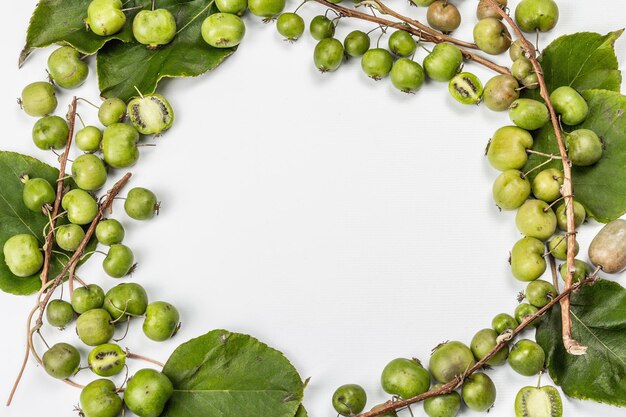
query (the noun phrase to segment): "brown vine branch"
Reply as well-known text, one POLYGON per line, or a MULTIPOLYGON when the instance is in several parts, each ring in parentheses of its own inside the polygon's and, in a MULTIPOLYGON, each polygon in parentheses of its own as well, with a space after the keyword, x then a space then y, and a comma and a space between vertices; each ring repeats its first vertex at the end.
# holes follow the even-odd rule
MULTIPOLYGON (((312 0, 336 11, 340 16, 358 19, 371 22, 380 25, 406 31, 416 36, 425 41, 438 44, 446 41, 439 35, 433 35, 418 28, 408 25, 404 22, 393 21, 364 13, 323 0, 312 0)), ((480 55, 474 53, 465 48, 459 48, 465 59, 471 60, 484 66, 500 74, 511 74, 508 68, 499 65, 480 55)))
MULTIPOLYGON (((569 161, 558 117, 550 99, 550 94, 547 87, 541 66, 537 59, 537 50, 525 37, 518 26, 513 20, 498 4, 495 0, 486 0, 487 4, 503 17, 515 32, 538 77, 540 93, 548 109, 555 134, 562 162, 564 180, 561 192, 564 197, 567 221, 567 271, 565 279, 564 292, 571 288, 575 266, 575 258, 576 230, 573 200, 573 193, 571 161, 569 161)), ((567 352, 574 355, 584 355, 588 348, 572 338, 572 325, 570 311, 570 297, 564 297, 561 302, 562 313, 562 339, 567 352)))
POLYGON ((464 41, 439 32, 417 20, 404 16, 387 6, 381 0, 366 0, 356 5, 357 8, 361 5, 366 5, 374 7, 382 13, 387 14, 417 28, 423 32, 431 35, 439 41, 439 43, 448 42, 465 48, 474 49, 478 49, 477 45, 474 43, 464 41))
POLYGON ((371 411, 359 414, 357 417, 374 417, 382 415, 388 412, 405 408, 411 405, 433 397, 450 393, 462 385, 466 378, 478 371, 485 366, 487 362, 501 350, 515 337, 531 324, 536 319, 542 316, 559 302, 568 297, 573 292, 585 285, 594 283, 598 278, 592 274, 591 276, 580 281, 565 290, 552 300, 545 306, 533 314, 525 317, 518 327, 507 333, 503 333, 498 339, 498 343, 489 354, 484 357, 462 375, 459 375, 451 381, 438 388, 430 390, 417 396, 405 400, 385 402, 381 407, 371 411))
POLYGON ((32 319, 38 308, 36 305, 29 314, 27 321, 27 340, 25 352, 21 368, 17 375, 16 380, 13 386, 6 403, 6 406, 10 406, 11 403, 24 372, 27 365, 30 354, 30 348, 29 344, 31 327, 30 326, 32 319))
MULTIPOLYGON (((6 406, 10 405, 22 377, 30 355, 32 355, 39 364, 42 365, 41 357, 36 352, 33 340, 33 334, 39 331, 43 324, 43 317, 46 307, 55 291, 56 288, 63 283, 63 279, 68 272, 73 272, 80 261, 88 244, 94 233, 98 223, 112 204, 115 198, 127 183, 132 175, 129 171, 107 192, 106 197, 100 205, 99 210, 96 216, 92 221, 84 237, 79 246, 70 259, 64 266, 57 276, 51 281, 46 282, 42 287, 38 294, 36 304, 29 314, 27 321, 27 337, 26 350, 22 365, 7 401, 6 406), (32 324, 33 317, 39 309, 39 314, 34 326, 32 324)), ((68 379, 62 380, 69 385, 77 387, 82 386, 68 379)))
POLYGON ((107 193, 106 197, 100 205, 99 210, 96 216, 92 221, 84 237, 79 246, 70 259, 55 278, 51 288, 41 302, 39 316, 36 322, 36 326, 43 324, 43 317, 45 308, 53 294, 55 289, 62 283, 65 276, 71 268, 79 262, 83 255, 86 247, 94 233, 97 225, 100 220, 105 214, 112 204, 119 191, 124 187, 132 175, 130 172, 124 175, 107 193))
POLYGON ((53 240, 55 232, 55 226, 59 211, 63 195, 65 172, 70 149, 74 133, 76 115, 77 113, 77 97, 73 96, 68 116, 69 126, 69 130, 68 139, 63 153, 60 158, 59 176, 57 180, 57 187, 55 199, 49 225, 49 229, 45 239, 44 258, 44 262, 41 274, 41 282, 43 287, 47 282, 51 264, 53 240))
POLYGON ((68 280, 68 287, 70 295, 70 299, 73 295, 74 291, 75 271, 77 266, 79 265, 75 264, 70 267, 68 274, 69 275, 68 280))

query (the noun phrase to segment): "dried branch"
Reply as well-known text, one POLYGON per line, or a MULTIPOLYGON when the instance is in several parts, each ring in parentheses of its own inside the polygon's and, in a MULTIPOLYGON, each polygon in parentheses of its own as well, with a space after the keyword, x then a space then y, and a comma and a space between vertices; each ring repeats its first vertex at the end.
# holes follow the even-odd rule
MULTIPOLYGON (((564 292, 571 288, 575 266, 576 229, 574 208, 571 161, 569 160, 558 117, 550 99, 550 95, 544 77, 542 68, 537 59, 537 50, 525 37, 516 23, 498 4, 495 0, 485 0, 489 6, 499 13, 512 28, 520 41, 527 57, 531 62, 538 79, 540 94, 548 109, 555 134, 562 162, 564 181, 561 190, 565 203, 567 222, 567 271, 565 279, 564 292)), ((561 302, 562 313, 562 334, 563 342, 567 352, 574 355, 584 355, 588 348, 572 338, 572 325, 570 311, 570 297, 564 297, 561 302)))
POLYGON ((72 266, 77 264, 81 259, 88 244, 95 231, 97 225, 101 219, 106 213, 112 204, 116 196, 129 180, 132 175, 130 172, 123 176, 120 180, 116 182, 112 189, 108 191, 106 197, 100 205, 98 213, 91 223, 85 234, 84 238, 70 259, 55 278, 51 287, 44 298, 40 303, 39 316, 36 321, 36 325, 43 325, 43 317, 46 307, 56 288, 63 283, 64 278, 72 266))
POLYGON ((63 153, 60 158, 60 164, 55 200, 53 204, 53 208, 50 219, 49 228, 44 245, 44 262, 41 274, 41 282, 43 287, 47 283, 52 256, 52 250, 54 239, 56 221, 59 213, 64 187, 64 181, 67 162, 72 141, 74 134, 75 122, 77 110, 77 97, 73 97, 68 115, 69 129, 68 139, 63 153))

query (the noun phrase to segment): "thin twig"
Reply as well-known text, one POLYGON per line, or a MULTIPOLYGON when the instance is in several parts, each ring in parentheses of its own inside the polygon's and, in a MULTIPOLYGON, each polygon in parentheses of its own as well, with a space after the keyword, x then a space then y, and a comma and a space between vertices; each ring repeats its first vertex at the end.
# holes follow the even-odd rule
MULTIPOLYGON (((415 27, 407 25, 403 22, 394 21, 356 11, 356 10, 331 3, 325 0, 313 0, 339 13, 341 17, 349 17, 371 22, 384 26, 406 31, 419 37, 426 42, 436 43, 441 43, 444 41, 438 36, 434 36, 415 27)), ((499 65, 480 55, 474 53, 464 48, 459 48, 465 59, 471 60, 480 64, 498 73, 510 75, 510 69, 499 65)))
MULTIPOLYGON (((540 93, 548 109, 555 134, 562 162, 564 177, 561 193, 564 197, 566 208, 568 245, 567 250, 567 263, 564 292, 571 288, 575 269, 575 255, 576 233, 575 217, 573 200, 572 167, 568 157, 558 117, 550 98, 550 94, 547 87, 541 66, 537 59, 537 50, 525 37, 513 19, 493 0, 485 0, 489 5, 507 21, 518 37, 527 56, 530 60, 538 77, 540 93)), ((572 338, 572 325, 570 313, 570 300, 568 296, 561 300, 562 316, 562 339, 567 352, 573 355, 584 355, 588 348, 572 338)))
POLYGON ((15 381, 9 396, 6 403, 6 406, 10 406, 18 386, 20 382, 26 367, 30 354, 30 343, 29 345, 30 338, 30 334, 32 318, 39 307, 38 305, 33 308, 29 314, 27 322, 27 344, 22 364, 15 381))
POLYGON ((374 410, 360 414, 356 417, 376 417, 392 411, 398 410, 433 397, 450 393, 462 385, 466 378, 483 368, 490 359, 492 358, 536 319, 543 315, 563 299, 566 298, 573 292, 585 285, 593 283, 598 279, 594 276, 590 277, 580 281, 561 293, 553 299, 545 306, 533 314, 525 317, 518 327, 507 333, 503 333, 498 339, 498 343, 489 353, 463 374, 457 376, 452 380, 438 388, 430 390, 422 394, 408 399, 397 401, 388 401, 374 411, 374 410))
POLYGON ((49 274, 52 255, 52 250, 54 239, 56 218, 57 219, 63 195, 65 172, 70 149, 74 133, 75 123, 77 108, 77 97, 73 97, 70 107, 69 117, 69 132, 67 141, 64 152, 60 158, 60 163, 59 174, 56 186, 56 194, 50 221, 49 228, 45 241, 44 256, 44 262, 40 278, 43 287, 47 283, 49 274))
POLYGON ((74 288, 75 272, 77 266, 78 266, 77 262, 70 267, 69 271, 68 286, 70 295, 70 299, 73 296, 74 292, 74 288))
POLYGON ((127 354, 127 358, 134 359, 142 360, 156 365, 161 367, 162 369, 165 365, 164 364, 156 360, 140 355, 132 353, 127 349, 126 354, 127 354))
POLYGON ((51 290, 47 292, 45 297, 40 304, 40 313, 35 325, 39 325, 43 323, 43 317, 45 309, 54 291, 63 281, 63 279, 73 265, 78 263, 82 257, 85 249, 94 233, 97 225, 100 220, 105 214, 113 202, 116 196, 129 180, 132 175, 130 172, 123 176, 120 180, 116 182, 112 189, 108 191, 106 197, 100 205, 99 210, 96 216, 92 221, 89 227, 85 233, 85 236, 76 250, 70 259, 55 278, 51 290))

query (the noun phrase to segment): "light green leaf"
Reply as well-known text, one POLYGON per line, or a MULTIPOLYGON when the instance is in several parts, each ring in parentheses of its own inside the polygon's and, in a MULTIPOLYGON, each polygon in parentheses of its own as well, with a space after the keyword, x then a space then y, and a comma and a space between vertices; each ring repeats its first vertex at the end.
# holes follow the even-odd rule
POLYGON ((308 414, 304 406, 301 405, 296 413, 295 417, 308 417, 308 414))
POLYGON ((175 391, 161 417, 213 416, 233 416, 294 417, 301 404, 304 386, 302 380, 290 362, 279 352, 249 336, 221 330, 215 330, 181 345, 174 352, 164 367, 163 371, 173 383, 175 391))
MULTIPOLYGON (((622 216, 626 211, 626 97, 616 92, 600 90, 588 90, 582 94, 587 101, 590 109, 589 116, 583 124, 572 129, 582 128, 591 129, 599 135, 603 142, 605 148, 601 161, 589 167, 573 167, 573 182, 575 199, 584 205, 589 215, 599 221, 606 223, 622 216)), ((559 153, 554 132, 551 126, 546 126, 536 134, 533 149, 537 151, 558 155, 559 153)), ((545 157, 531 155, 524 170, 527 171, 545 161, 545 157)), ((562 166, 560 160, 554 160, 544 168, 554 167, 558 168, 562 166)), ((536 170, 530 174, 531 180, 540 170, 536 170)))
MULTIPOLYGON (((127 19, 124 28, 119 32, 113 35, 105 37, 99 36, 87 29, 85 22, 87 15, 87 8, 92 0, 40 0, 31 18, 27 33, 26 44, 20 56, 20 67, 34 48, 46 47, 53 44, 67 44, 72 46, 82 53, 88 55, 94 54, 107 42, 114 39, 126 42, 133 40, 132 29, 132 19, 139 10, 129 10, 125 12, 127 19)), ((149 2, 131 0, 125 3, 124 8, 132 8, 138 4, 148 4, 149 2)))
POLYGON ((218 66, 223 60, 234 52, 236 48, 222 49, 210 47, 201 37, 201 25, 205 18, 218 10, 212 0, 189 0, 185 1, 169 0, 157 1, 158 7, 170 10, 176 18, 179 32, 171 43, 152 50, 143 45, 135 42, 125 43, 117 42, 109 44, 99 52, 97 59, 97 69, 101 94, 105 97, 116 97, 126 100, 138 94, 137 89, 145 95, 154 92, 160 80, 167 77, 191 77, 200 75, 218 66))
MULTIPOLYGON (((552 42, 543 52, 539 60, 541 64, 547 86, 550 92, 561 86, 569 86, 580 92, 590 89, 601 89, 619 92, 622 78, 617 57, 615 53, 614 43, 623 34, 623 29, 604 35, 586 32, 563 36, 552 42)), ((539 90, 524 90, 524 96, 531 98, 539 99, 539 90)))
POLYGON ((546 352, 547 357, 546 362, 551 377, 555 383, 561 386, 565 394, 571 397, 605 403, 622 407, 626 406, 626 289, 614 282, 601 280, 594 285, 585 287, 571 296, 571 314, 573 325, 573 337, 589 348, 585 356, 576 356, 568 354, 564 348, 561 335, 561 311, 559 305, 555 306, 542 321, 536 336, 538 342, 546 352))
MULTIPOLYGON (((43 231, 48 222, 48 218, 42 213, 33 212, 26 208, 22 199, 23 185, 19 178, 25 173, 31 178, 44 178, 54 187, 58 178, 59 171, 31 157, 11 152, 0 151, 0 249, 9 238, 17 234, 30 234, 38 238, 42 246, 44 242, 43 231)), ((0 290, 9 293, 19 295, 27 295, 36 292, 40 289, 40 274, 24 278, 13 275, 4 261, 4 254, 0 251, 0 290)), ((62 263, 68 260, 67 256, 54 254, 51 261, 50 277, 54 277, 63 267, 62 263)), ((97 243, 94 238, 90 243, 86 251, 91 252, 95 247, 97 243)), ((59 219, 58 224, 66 223, 65 219, 59 219)), ((67 181, 67 185, 74 186, 73 181, 67 181)))

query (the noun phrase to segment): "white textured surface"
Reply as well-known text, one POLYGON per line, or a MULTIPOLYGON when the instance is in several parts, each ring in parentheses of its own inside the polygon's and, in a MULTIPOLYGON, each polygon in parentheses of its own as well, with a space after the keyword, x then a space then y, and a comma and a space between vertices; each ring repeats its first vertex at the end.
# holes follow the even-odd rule
MULTIPOLYGON (((512 278, 507 263, 508 251, 518 237, 511 213, 499 213, 491 200, 491 184, 497 173, 489 167, 482 153, 493 130, 509 122, 505 114, 490 113, 486 108, 464 107, 451 101, 444 84, 429 83, 414 97, 395 92, 388 80, 376 83, 364 77, 355 59, 333 74, 319 74, 311 64, 314 42, 308 35, 294 45, 282 41, 273 27, 248 17, 248 36, 238 52, 213 73, 196 79, 164 82, 162 88, 177 112, 176 125, 152 148, 144 148, 132 184, 152 188, 164 203, 160 217, 147 223, 131 222, 117 204, 116 214, 127 228, 127 243, 135 250, 140 266, 132 280, 145 286, 153 300, 165 299, 179 306, 185 323, 178 337, 161 345, 146 340, 136 322, 124 344, 141 353, 165 360, 177 344, 218 327, 252 334, 286 353, 305 377, 313 377, 304 401, 313 417, 335 416, 328 402, 336 385, 355 382, 366 386, 372 404, 385 398, 378 384, 379 372, 391 358, 412 355, 427 361, 431 347, 446 339, 468 341, 498 313, 513 311, 516 293, 524 287, 512 278)), ((26 83, 44 78, 47 52, 37 52, 19 72, 15 64, 34 1, 14 2, 2 28, 0 89, 3 126, 0 149, 19 151, 54 163, 54 157, 35 148, 30 139, 31 119, 17 109, 14 99, 26 83)), ((79 391, 52 380, 31 361, 11 408, 0 408, 0 416, 70 416, 79 391)), ((33 300, 0 294, 0 322, 3 359, 0 363, 0 398, 7 396, 23 355, 25 318, 33 300)), ((623 27, 626 5, 606 0, 588 2, 560 0, 562 15, 557 31, 542 37, 543 46, 558 34, 585 31, 605 32, 623 27)), ((504 367, 491 372, 500 392, 492 416, 511 416, 514 395, 520 387, 537 383, 504 367)), ((623 416, 623 410, 566 399, 566 417, 623 416)), ((105 277, 97 254, 81 273, 82 278, 109 287, 118 282, 105 277)), ((467 21, 457 35, 468 40, 474 22, 472 1, 459 2, 467 21)), ((92 100, 98 99, 94 75, 77 93, 92 100)), ((63 333, 45 329, 48 340, 75 340, 72 329, 63 333)), ((585 249, 597 226, 584 226, 579 242, 585 249)), ((83 104, 79 112, 88 123, 96 123, 95 111, 83 104)), ((341 39, 353 27, 361 24, 341 21, 337 34, 341 39)), ((616 43, 622 69, 626 61, 626 40, 616 43)), ((317 4, 304 6, 307 17, 322 10, 317 4)), ((489 73, 470 63, 467 68, 487 79, 489 73)), ((60 103, 68 103, 71 93, 63 93, 60 103)), ((423 19, 424 9, 410 12, 423 19)))

